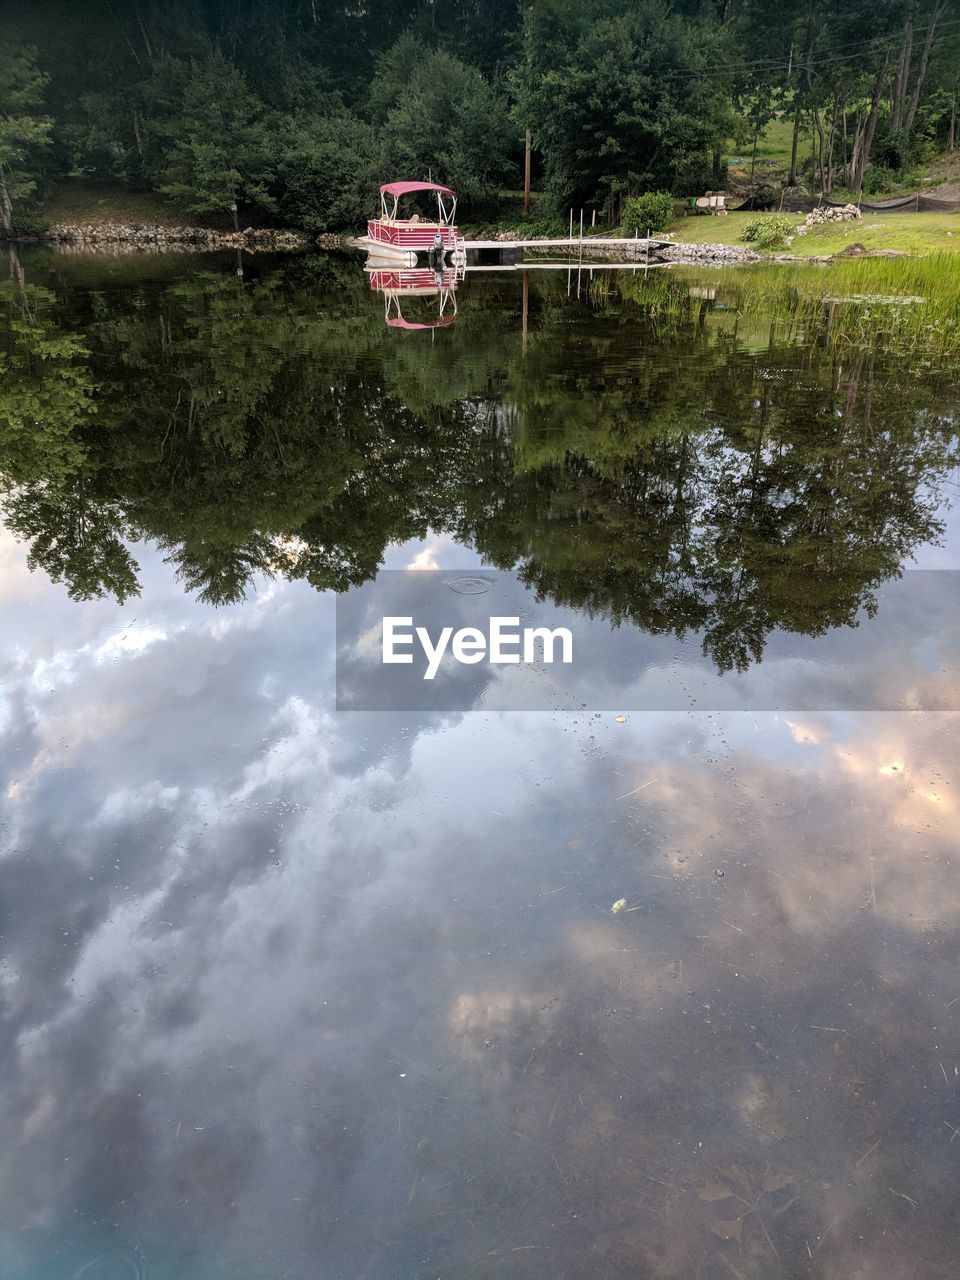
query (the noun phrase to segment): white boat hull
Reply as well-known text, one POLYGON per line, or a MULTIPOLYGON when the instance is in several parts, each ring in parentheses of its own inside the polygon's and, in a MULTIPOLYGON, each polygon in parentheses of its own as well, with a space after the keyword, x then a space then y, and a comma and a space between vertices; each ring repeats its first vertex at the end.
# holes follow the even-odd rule
POLYGON ((358 247, 365 249, 369 255, 370 265, 376 265, 381 263, 385 266, 394 268, 401 266, 412 268, 417 265, 418 255, 417 251, 411 249, 388 245, 368 237, 362 237, 357 241, 358 247))

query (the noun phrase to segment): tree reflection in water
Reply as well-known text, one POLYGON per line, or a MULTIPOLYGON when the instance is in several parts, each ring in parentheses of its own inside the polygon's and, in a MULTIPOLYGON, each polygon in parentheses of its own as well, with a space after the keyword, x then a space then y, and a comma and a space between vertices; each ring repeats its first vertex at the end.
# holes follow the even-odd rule
POLYGON ((537 276, 529 290, 529 341, 519 341, 519 276, 469 281, 457 325, 436 342, 388 331, 355 263, 315 257, 274 264, 245 282, 212 268, 185 278, 143 279, 133 264, 123 288, 85 288, 40 260, 27 273, 13 253, 4 292, 0 442, 3 521, 30 546, 29 561, 80 600, 108 594, 122 601, 139 590, 130 542, 153 540, 167 553, 186 589, 213 604, 239 601, 258 574, 280 575, 339 592, 376 574, 389 544, 443 530, 558 602, 664 634, 697 631, 719 670, 742 669, 760 658, 772 628, 810 634, 849 624, 919 545, 938 538, 942 481, 956 459, 952 410, 957 385, 947 365, 920 378, 875 335, 852 345, 832 302, 817 325, 780 300, 775 320, 717 307, 681 275, 618 287, 596 280, 584 302, 566 298, 565 282, 537 276))

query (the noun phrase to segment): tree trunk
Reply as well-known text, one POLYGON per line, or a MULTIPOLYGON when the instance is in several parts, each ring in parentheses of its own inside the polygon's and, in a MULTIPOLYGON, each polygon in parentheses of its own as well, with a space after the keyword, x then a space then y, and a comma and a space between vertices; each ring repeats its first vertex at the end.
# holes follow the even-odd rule
POLYGON ((759 130, 756 130, 754 135, 750 175, 750 185, 752 190, 754 184, 755 174, 756 157, 758 142, 759 130))
POLYGON ((788 185, 792 186, 796 185, 797 175, 797 157, 800 127, 800 106, 798 101, 796 106, 792 142, 790 167, 788 177, 788 185))
POLYGON ((948 141, 947 148, 949 152, 955 151, 957 95, 955 91, 953 98, 948 137, 948 141))
POLYGON ((528 127, 525 132, 524 189, 524 214, 530 213, 531 195, 531 131, 528 127))
POLYGON ((856 188, 862 193, 863 178, 869 162, 872 145, 878 119, 882 88, 885 76, 885 70, 882 66, 877 74, 872 92, 870 110, 866 121, 863 127, 863 134, 857 162, 857 168, 854 175, 856 188))
MULTIPOLYGON (((807 90, 812 104, 813 96, 812 87, 812 46, 813 14, 814 2, 810 0, 807 7, 807 18, 805 42, 805 66, 807 90)), ((816 182, 816 155, 813 134, 811 140, 811 183, 816 182)), ((816 109, 812 107, 812 120, 816 126, 816 109)))
POLYGON ((12 221, 13 211, 8 189, 4 177, 0 174, 0 237, 11 239, 13 234, 13 225, 12 221))
POLYGON ((815 148, 815 161, 814 170, 817 175, 818 186, 821 194, 823 193, 825 184, 824 164, 825 154, 825 142, 823 125, 820 115, 819 109, 815 109, 813 115, 815 138, 814 144, 815 148))
POLYGON ((10 278, 15 287, 22 316, 27 319, 31 318, 24 271, 15 245, 10 245, 8 252, 10 278))
POLYGON ((154 53, 148 33, 141 14, 138 7, 134 5, 134 11, 137 23, 139 27, 147 57, 151 60, 154 58, 154 53))
POLYGON ((842 184, 844 188, 849 189, 850 179, 849 160, 848 137, 848 124, 846 108, 843 109, 843 140, 842 163, 842 184))
POLYGON ((900 51, 892 93, 891 116, 891 132, 897 133, 901 126, 906 91, 909 77, 912 54, 912 20, 907 18, 904 28, 903 40, 900 51))
POLYGON ((857 176, 859 168, 859 158, 863 140, 862 121, 862 112, 858 106, 854 119, 853 133, 851 147, 848 185, 851 190, 855 189, 857 184, 857 176))
POLYGON ((940 3, 931 14, 925 39, 916 81, 910 105, 904 124, 904 133, 909 136, 913 127, 925 78, 931 50, 937 26, 946 8, 945 3, 940 3))
POLYGON ((837 128, 836 111, 836 105, 834 105, 827 137, 827 161, 824 175, 825 181, 825 191, 827 195, 832 194, 832 184, 834 168, 834 153, 837 128))

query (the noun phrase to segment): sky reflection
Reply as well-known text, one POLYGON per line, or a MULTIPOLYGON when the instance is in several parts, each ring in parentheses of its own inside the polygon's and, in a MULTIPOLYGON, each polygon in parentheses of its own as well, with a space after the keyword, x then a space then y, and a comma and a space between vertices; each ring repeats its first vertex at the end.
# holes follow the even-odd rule
MULTIPOLYGON (((925 1278, 955 1274, 960 1065, 956 770, 958 717, 951 713, 852 714, 612 713, 333 713, 333 601, 301 584, 265 584, 245 605, 216 611, 186 597, 158 556, 140 548, 145 592, 133 606, 74 602, 24 565, 19 548, 0 540, 0 783, 4 798, 0 829, 0 1275, 5 1280, 147 1277, 684 1276, 925 1278)), ((443 541, 394 550, 391 568, 421 556, 468 568, 464 555, 443 541)))

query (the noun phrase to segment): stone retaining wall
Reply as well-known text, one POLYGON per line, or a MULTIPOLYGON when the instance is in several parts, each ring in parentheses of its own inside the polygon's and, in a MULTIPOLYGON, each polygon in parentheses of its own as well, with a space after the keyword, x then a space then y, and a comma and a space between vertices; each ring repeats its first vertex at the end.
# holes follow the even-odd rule
POLYGON ((68 252, 144 252, 242 250, 247 252, 266 251, 285 251, 303 248, 307 243, 307 237, 295 231, 249 228, 236 232, 180 225, 104 222, 92 223, 60 223, 51 228, 44 238, 56 247, 68 252))
POLYGON ((754 251, 733 245, 717 244, 684 244, 670 245, 672 246, 658 251, 658 259, 681 263, 703 263, 712 265, 735 264, 761 262, 770 258, 754 251))

